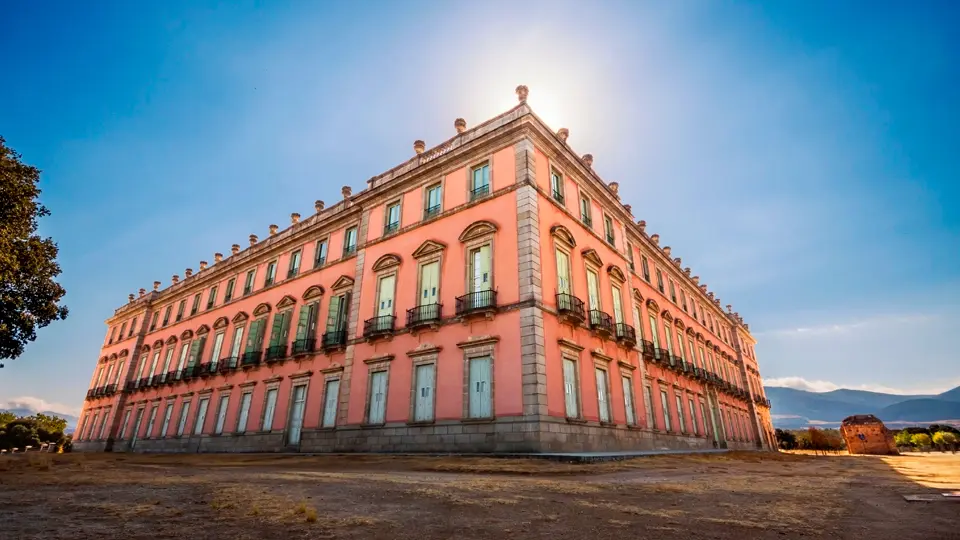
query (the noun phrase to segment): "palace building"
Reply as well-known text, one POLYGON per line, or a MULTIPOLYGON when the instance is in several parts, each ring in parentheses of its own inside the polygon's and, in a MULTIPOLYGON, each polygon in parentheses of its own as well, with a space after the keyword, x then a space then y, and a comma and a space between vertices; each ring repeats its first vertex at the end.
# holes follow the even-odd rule
POLYGON ((369 180, 358 194, 344 186, 341 201, 329 206, 317 200, 315 214, 303 219, 294 212, 286 229, 271 224, 266 239, 251 234, 248 247, 233 244, 230 256, 217 255, 162 288, 160 281, 134 295, 110 317, 74 440, 75 450, 157 452, 541 452, 727 448, 774 449, 775 440, 749 326, 674 256, 618 196, 618 183, 604 181, 592 170, 593 156, 574 153, 565 128, 552 132, 527 104, 527 87, 519 86, 517 107, 473 128, 457 118, 454 137, 431 149, 416 140, 414 158, 369 180))

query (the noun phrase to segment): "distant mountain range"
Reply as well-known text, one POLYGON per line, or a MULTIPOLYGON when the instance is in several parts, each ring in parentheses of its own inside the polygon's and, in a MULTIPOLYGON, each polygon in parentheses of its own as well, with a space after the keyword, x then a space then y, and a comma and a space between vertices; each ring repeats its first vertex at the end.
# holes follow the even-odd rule
MULTIPOLYGON (((40 411, 40 414, 51 416, 56 416, 65 419, 67 423, 66 433, 72 433, 75 429, 78 421, 78 417, 68 414, 49 411, 40 411)), ((27 416, 31 416, 38 413, 36 411, 26 408, 13 408, 9 409, 0 409, 0 412, 10 412, 19 417, 27 416)))
POLYGON ((899 395, 857 390, 843 389, 819 393, 783 387, 765 387, 766 394, 771 402, 771 413, 774 425, 781 428, 792 429, 810 426, 827 427, 837 427, 845 417, 856 414, 874 414, 892 428, 918 424, 945 423, 960 425, 960 387, 935 395, 899 395))

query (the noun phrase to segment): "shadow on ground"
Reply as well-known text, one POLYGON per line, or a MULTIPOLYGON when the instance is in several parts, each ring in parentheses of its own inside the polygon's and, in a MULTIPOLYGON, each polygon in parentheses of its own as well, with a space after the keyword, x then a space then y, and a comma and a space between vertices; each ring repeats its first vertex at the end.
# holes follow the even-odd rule
POLYGON ((804 537, 926 539, 960 537, 959 503, 906 503, 902 495, 960 488, 960 454, 883 457, 732 453, 720 455, 647 457, 611 463, 567 464, 539 460, 435 457, 351 456, 302 457, 298 456, 148 455, 108 454, 0 457, 0 507, 4 508, 3 537, 22 538, 263 538, 492 538, 510 535, 519 538, 723 538, 736 539, 804 537))

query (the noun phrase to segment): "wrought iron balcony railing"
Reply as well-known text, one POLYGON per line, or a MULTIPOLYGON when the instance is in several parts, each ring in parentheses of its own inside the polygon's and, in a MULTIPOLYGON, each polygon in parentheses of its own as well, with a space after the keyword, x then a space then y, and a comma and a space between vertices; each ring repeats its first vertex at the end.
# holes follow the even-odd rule
POLYGON ((573 295, 565 293, 556 293, 557 310, 560 315, 579 322, 583 322, 586 318, 584 301, 573 295))
POLYGON ((489 184, 476 187, 470 193, 470 201, 474 201, 478 199, 486 196, 490 194, 490 188, 489 184))
POLYGON ((316 344, 316 338, 305 338, 305 339, 294 340, 292 347, 292 355, 304 354, 314 352, 316 344))
POLYGON ((244 354, 241 357, 241 367, 250 367, 259 365, 261 360, 263 351, 261 350, 253 350, 242 353, 244 354))
POLYGON ((269 363, 282 359, 286 357, 287 349, 287 344, 279 344, 271 346, 266 349, 265 361, 269 363))
POLYGON ((597 333, 608 336, 613 335, 614 331, 613 318, 608 314, 599 310, 590 310, 588 313, 588 317, 590 328, 597 333))
POLYGON ((552 194, 554 199, 560 203, 562 206, 565 202, 565 198, 564 195, 560 192, 556 190, 553 190, 552 194))
POLYGON ((646 340, 642 340, 641 345, 642 352, 643 356, 652 359, 655 357, 655 353, 656 349, 654 345, 651 341, 646 340))
POLYGON ((220 359, 217 363, 217 368, 218 372, 222 373, 226 373, 234 371, 239 367, 240 358, 231 356, 226 358, 220 359))
POLYGON ((615 328, 616 332, 616 339, 626 345, 630 347, 634 346, 637 343, 636 332, 635 328, 630 325, 623 323, 617 323, 615 328))
POLYGON ((442 317, 442 304, 436 303, 432 304, 427 304, 408 309, 406 313, 406 324, 407 328, 413 328, 438 323, 442 317))
POLYGON ((384 229, 384 236, 397 232, 399 230, 400 224, 399 222, 389 223, 385 224, 384 229))
POLYGON ((493 290, 484 290, 466 294, 455 299, 455 311, 457 316, 461 316, 480 311, 490 311, 496 308, 496 302, 497 292, 493 290))
POLYGON ((364 338, 373 338, 375 337, 389 335, 393 333, 395 324, 396 316, 392 315, 386 315, 382 316, 374 317, 364 321, 363 334, 364 338))
POLYGON ((440 214, 441 210, 441 206, 439 204, 428 208, 424 210, 424 220, 430 219, 440 214))
POLYGON ((347 338, 347 334, 346 330, 338 330, 336 331, 328 331, 323 334, 321 340, 321 347, 326 351, 342 347, 346 345, 347 338))

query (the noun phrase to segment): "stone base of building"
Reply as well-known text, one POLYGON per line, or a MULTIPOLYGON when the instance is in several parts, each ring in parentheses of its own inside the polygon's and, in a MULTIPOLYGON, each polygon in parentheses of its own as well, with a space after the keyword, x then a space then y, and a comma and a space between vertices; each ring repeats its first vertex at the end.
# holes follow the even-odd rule
POLYGON ((378 452, 383 453, 510 453, 606 452, 727 449, 736 450, 758 450, 756 443, 735 441, 714 442, 712 437, 662 432, 619 425, 601 425, 595 422, 582 422, 548 417, 540 419, 516 417, 484 421, 439 421, 427 424, 390 423, 378 426, 345 426, 332 429, 304 429, 299 444, 288 444, 288 436, 284 431, 237 434, 190 436, 138 440, 131 446, 130 441, 95 441, 75 443, 74 451, 100 451, 162 453, 240 453, 263 452, 338 453, 378 452))

